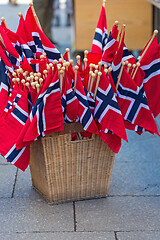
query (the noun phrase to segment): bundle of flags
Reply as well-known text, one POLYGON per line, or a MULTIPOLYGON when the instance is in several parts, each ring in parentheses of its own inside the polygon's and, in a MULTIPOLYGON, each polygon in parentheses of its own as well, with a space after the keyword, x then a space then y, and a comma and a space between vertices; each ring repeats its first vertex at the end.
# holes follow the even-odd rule
POLYGON ((118 30, 118 22, 116 21, 108 37, 106 14, 104 4, 103 4, 94 37, 91 52, 85 51, 84 59, 82 64, 80 56, 77 56, 77 63, 75 67, 68 48, 63 56, 45 35, 38 22, 33 9, 33 4, 29 7, 25 20, 20 13, 20 19, 16 34, 7 28, 4 18, 0 27, 0 143, 0 154, 17 167, 24 171, 28 167, 30 156, 30 144, 50 133, 64 130, 64 124, 68 124, 74 122, 79 122, 83 125, 84 132, 72 134, 72 140, 87 138, 91 138, 92 134, 96 134, 116 153, 120 151, 122 139, 127 142, 126 128, 136 132, 140 135, 145 131, 159 135, 157 127, 154 119, 160 112, 160 46, 157 42, 156 35, 156 30, 148 42, 137 61, 127 48, 124 41, 125 37, 125 25, 123 25, 121 31, 118 30))

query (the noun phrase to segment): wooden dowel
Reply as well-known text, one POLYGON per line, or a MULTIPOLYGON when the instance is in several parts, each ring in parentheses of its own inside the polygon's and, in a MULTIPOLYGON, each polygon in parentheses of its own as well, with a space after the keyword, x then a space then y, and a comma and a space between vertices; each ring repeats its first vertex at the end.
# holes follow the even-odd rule
POLYGON ((104 69, 105 74, 107 75, 108 73, 108 69, 104 69))
POLYGON ((139 67, 140 67, 140 62, 138 62, 137 61, 135 70, 132 77, 133 81, 135 77, 139 67))
POLYGON ((119 25, 119 21, 116 20, 114 24, 114 25, 118 26, 119 25))
POLYGON ((102 73, 103 72, 98 72, 98 75, 95 88, 93 99, 95 100, 96 98, 96 96, 99 84, 102 73))
POLYGON ((8 29, 8 26, 7 25, 4 17, 1 17, 1 20, 4 24, 7 29, 8 29))
POLYGON ((144 51, 140 57, 139 61, 138 62, 140 63, 146 53, 154 39, 157 34, 158 34, 158 30, 154 30, 153 34, 149 42, 144 51))
POLYGON ((123 71, 124 65, 125 67, 125 62, 122 62, 121 68, 119 73, 118 78, 116 85, 116 90, 117 90, 120 82, 123 71))
POLYGON ((37 16, 34 8, 33 3, 28 4, 30 5, 32 12, 34 16, 36 22, 39 28, 42 30, 42 28, 40 24, 39 20, 37 16))
POLYGON ((81 57, 80 55, 79 55, 76 56, 77 62, 80 66, 81 60, 80 61, 81 57))
POLYGON ((77 80, 78 70, 79 68, 76 64, 75 69, 75 74, 74 87, 74 93, 76 89, 77 80))
POLYGON ((38 83, 36 83, 37 93, 39 93, 40 89, 40 84, 38 83))
POLYGON ((68 57, 68 62, 71 58, 70 57, 70 49, 68 48, 66 48, 67 55, 68 57))
POLYGON ((136 64, 133 64, 132 67, 131 77, 132 77, 136 66, 136 64))
POLYGON ((84 58, 84 71, 87 67, 87 63, 88 59, 86 58, 84 58))
POLYGON ((126 25, 124 23, 122 26, 120 40, 119 39, 119 44, 118 49, 120 46, 125 32, 125 29, 126 25))
POLYGON ((128 72, 129 73, 131 67, 131 63, 128 63, 127 73, 128 72))
POLYGON ((89 77, 87 89, 89 91, 90 84, 92 76, 93 71, 90 71, 89 73, 89 77))
POLYGON ((107 0, 103 0, 103 5, 102 3, 103 7, 105 7, 106 1, 107 0))
POLYGON ((3 38, 1 34, 0 35, 0 40, 2 43, 2 44, 4 47, 5 49, 5 46, 3 38))
POLYGON ((96 74, 94 72, 92 75, 91 82, 89 90, 90 93, 91 91, 93 86, 94 80, 95 82, 96 74))
POLYGON ((60 91, 62 95, 63 80, 63 72, 65 71, 61 70, 60 70, 59 74, 60 72, 60 91))
POLYGON ((102 67, 102 62, 100 62, 98 63, 99 69, 100 72, 102 67))
POLYGON ((88 52, 88 50, 85 50, 84 53, 84 59, 87 58, 88 52))
POLYGON ((70 59, 69 62, 71 64, 72 68, 74 68, 74 64, 73 59, 70 59))

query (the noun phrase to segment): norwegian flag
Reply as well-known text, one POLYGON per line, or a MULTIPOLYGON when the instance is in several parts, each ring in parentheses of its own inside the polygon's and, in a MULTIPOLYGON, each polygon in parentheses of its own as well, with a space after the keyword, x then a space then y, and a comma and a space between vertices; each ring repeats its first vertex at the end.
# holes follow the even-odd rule
POLYGON ((95 106, 94 115, 95 120, 97 120, 104 130, 103 131, 107 133, 110 131, 126 141, 128 141, 126 135, 125 128, 122 115, 117 102, 115 95, 113 91, 110 83, 103 70, 102 69, 102 74, 97 91, 96 98, 96 102, 95 106))
POLYGON ((17 167, 24 171, 27 167, 29 163, 30 156, 29 151, 29 147, 21 149, 18 150, 15 143, 16 143, 17 138, 23 127, 29 115, 28 110, 28 101, 27 96, 28 98, 28 90, 25 86, 24 89, 18 102, 14 107, 12 111, 7 114, 5 118, 1 118, 0 133, 0 154, 17 167))
POLYGON ((10 40, 12 44, 23 60, 24 62, 24 57, 26 57, 27 61, 30 62, 33 58, 34 60, 34 56, 32 51, 23 39, 17 34, 6 28, 4 28, 4 30, 10 40))
POLYGON ((33 53, 33 54, 36 58, 36 46, 31 33, 27 26, 25 21, 23 17, 24 16, 21 16, 19 21, 19 25, 18 26, 17 31, 16 33, 23 38, 23 39, 28 45, 33 53))
POLYGON ((2 48, 3 46, 4 51, 6 54, 9 60, 13 66, 14 68, 18 68, 22 63, 22 59, 21 57, 16 50, 12 44, 10 40, 4 30, 2 26, 0 26, 0 33, 2 37, 3 41, 2 48))
POLYGON ((115 86, 116 86, 118 78, 119 73, 121 68, 121 64, 123 55, 124 39, 124 37, 125 33, 122 38, 122 40, 113 60, 112 65, 112 70, 111 75, 113 79, 115 86))
POLYGON ((47 64, 46 66, 47 62, 47 59, 33 59, 35 60, 31 60, 30 64, 31 68, 32 66, 33 72, 38 72, 36 73, 40 72, 43 76, 43 71, 46 70, 47 64))
POLYGON ((143 95, 139 88, 130 76, 128 72, 124 69, 123 70, 123 71, 121 79, 118 87, 117 94, 118 94, 117 99, 120 108, 123 116, 125 120, 132 124, 136 125, 143 128, 148 131, 154 134, 154 133, 158 134, 158 130, 155 122, 151 112, 148 106, 146 97, 143 95))
POLYGON ((107 25, 106 14, 104 6, 103 5, 101 11, 97 26, 95 30, 95 32, 94 39, 93 39, 91 52, 94 53, 101 54, 101 56, 104 51, 104 48, 107 42, 107 38, 108 34, 107 25))
POLYGON ((118 26, 115 24, 114 23, 112 30, 109 35, 107 42, 104 48, 104 52, 102 56, 102 63, 104 64, 108 64, 108 65, 112 64, 116 51, 118 47, 118 43, 117 38, 119 30, 118 31, 118 26))
POLYGON ((47 91, 44 83, 44 87, 40 93, 34 106, 26 123, 26 125, 24 129, 23 130, 22 134, 17 141, 17 146, 19 149, 19 145, 26 145, 26 146, 32 142, 44 136, 49 133, 59 131, 63 131, 64 129, 63 112, 62 114, 61 98, 59 84, 58 72, 57 70, 53 78, 51 78, 52 75, 47 79, 49 84, 47 91))
POLYGON ((39 51, 45 51, 50 62, 53 62, 54 59, 60 60, 59 59, 61 56, 60 52, 58 50, 45 35, 43 31, 38 27, 33 14, 31 7, 30 7, 27 12, 25 21, 28 26, 28 30, 29 28, 32 33, 32 36, 35 43, 36 45, 36 49, 37 47, 39 51), (41 44, 42 42, 42 46, 41 44))
POLYGON ((94 120, 91 112, 89 106, 87 99, 82 83, 79 72, 77 75, 77 82, 75 90, 75 94, 78 99, 79 103, 78 110, 78 114, 80 122, 82 125, 84 130, 95 134, 99 134, 96 124, 94 120))
POLYGON ((79 102, 72 89, 66 76, 64 83, 64 90, 61 98, 64 120, 67 123, 69 123, 78 121, 78 110, 79 102))
POLYGON ((145 93, 147 98, 147 101, 151 111, 156 118, 160 112, 160 44, 157 43, 157 38, 155 37, 149 48, 144 56, 141 61, 141 65, 140 68, 145 72, 145 76, 143 80, 143 84, 145 93))
POLYGON ((9 79, 7 75, 7 71, 4 63, 2 59, 0 57, 0 115, 1 115, 7 103, 9 94, 10 84, 9 79))
POLYGON ((128 61, 129 63, 134 64, 136 63, 136 59, 135 58, 132 54, 128 49, 126 46, 127 45, 124 45, 123 50, 122 62, 128 61))

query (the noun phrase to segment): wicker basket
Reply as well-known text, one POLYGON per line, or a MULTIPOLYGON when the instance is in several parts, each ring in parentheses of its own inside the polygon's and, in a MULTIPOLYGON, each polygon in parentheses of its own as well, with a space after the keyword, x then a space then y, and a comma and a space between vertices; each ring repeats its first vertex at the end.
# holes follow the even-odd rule
POLYGON ((83 130, 81 124, 77 123, 66 124, 63 132, 53 133, 31 144, 31 155, 30 168, 33 186, 39 193, 43 195, 49 204, 84 199, 102 197, 106 196, 108 192, 110 180, 114 159, 114 154, 105 143, 101 140, 99 136, 93 134, 91 139, 87 139, 72 141, 71 138, 71 133, 76 132, 82 132, 83 130))

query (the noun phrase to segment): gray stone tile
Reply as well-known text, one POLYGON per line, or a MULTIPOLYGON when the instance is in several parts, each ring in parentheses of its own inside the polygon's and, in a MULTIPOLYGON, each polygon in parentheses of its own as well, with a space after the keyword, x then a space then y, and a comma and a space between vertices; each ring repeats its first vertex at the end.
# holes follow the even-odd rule
POLYGON ((154 158, 150 161, 141 161, 141 159, 138 160, 140 161, 135 160, 126 162, 122 159, 118 159, 118 161, 115 161, 113 168, 110 185, 109 194, 112 195, 160 195, 160 163, 159 159, 154 159, 154 158))
POLYGON ((12 196, 13 188, 15 180, 16 173, 17 169, 15 166, 11 165, 0 165, 0 198, 9 198, 7 197, 11 198, 12 196))
POLYGON ((73 214, 73 203, 54 205, 48 205, 45 201, 39 200, 31 200, 27 198, 9 199, 0 199, 0 233, 23 232, 38 232, 40 231, 44 232, 57 231, 74 231, 73 214))
POLYGON ((125 143, 123 142, 122 146, 118 154, 116 154, 116 156, 115 161, 119 161, 118 160, 126 162, 131 161, 135 161, 133 162, 140 161, 153 161, 153 159, 159 161, 160 157, 160 148, 159 150, 160 142, 160 137, 155 135, 152 135, 148 133, 144 133, 140 136, 137 134, 133 132, 131 132, 127 131, 129 132, 128 136, 128 143, 125 143))
POLYGON ((18 197, 24 198, 29 197, 31 199, 35 199, 40 198, 40 199, 43 197, 32 188, 32 183, 30 171, 29 167, 24 171, 26 172, 24 172, 20 170, 18 170, 17 178, 15 188, 14 194, 14 198, 20 198, 18 197))
POLYGON ((77 231, 133 231, 141 230, 139 231, 152 230, 159 230, 160 214, 160 197, 109 197, 105 199, 82 201, 76 202, 76 213, 77 227, 77 231))
POLYGON ((9 163, 8 163, 6 159, 1 155, 0 156, 0 165, 13 165, 9 163))
POLYGON ((153 232, 137 232, 117 233, 117 235, 118 239, 116 240, 134 240, 132 239, 137 240, 151 240, 151 239, 155 240, 159 240, 160 238, 160 233, 158 230, 157 232, 155 231, 153 232))
POLYGON ((0 239, 2 240, 6 240, 10 239, 15 240, 52 240, 50 239, 59 240, 115 240, 114 233, 82 233, 72 232, 74 233, 66 232, 61 233, 55 232, 57 233, 26 233, 8 234, 0 234, 0 239))

